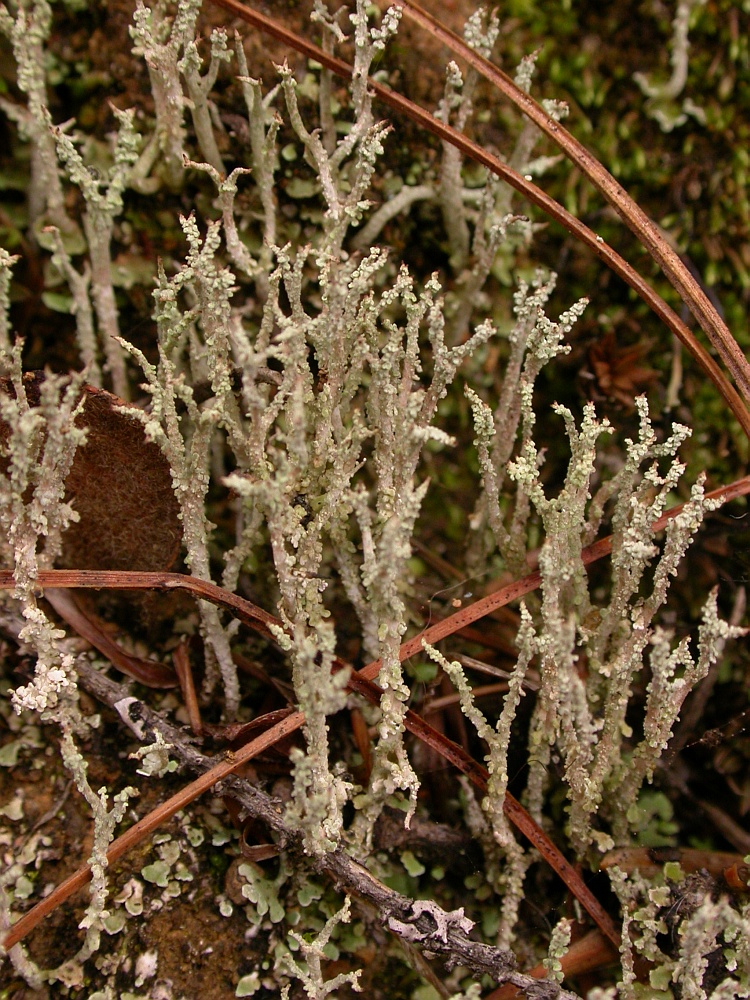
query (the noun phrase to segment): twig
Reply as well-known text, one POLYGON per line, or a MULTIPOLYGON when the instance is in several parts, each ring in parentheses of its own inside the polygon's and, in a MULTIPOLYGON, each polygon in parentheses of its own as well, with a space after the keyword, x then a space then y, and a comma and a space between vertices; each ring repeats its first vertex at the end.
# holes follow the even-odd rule
POLYGON ((198 737, 202 736, 203 726, 186 641, 180 641, 173 654, 173 662, 179 681, 192 732, 198 737))
MULTIPOLYGON (((208 761, 209 767, 200 777, 136 823, 112 842, 107 852, 107 862, 110 866, 137 844, 200 795, 228 777, 245 762, 269 748, 280 739, 296 731, 303 722, 301 713, 295 713, 233 754, 231 761, 223 760, 217 764, 195 751, 195 760, 208 761)), ((13 925, 3 941, 3 948, 7 951, 26 936, 37 924, 91 879, 91 868, 85 864, 61 883, 46 897, 13 925)), ((123 711, 131 727, 138 724, 139 712, 148 707, 136 699, 125 697, 123 711)), ((102 681, 113 684, 101 675, 98 675, 102 681)), ((83 665, 82 672, 90 676, 83 665)))
MULTIPOLYGON (((38 573, 38 582, 43 586, 47 578, 56 586, 107 586, 137 588, 174 586, 185 580, 183 587, 218 605, 231 608, 238 617, 257 630, 272 637, 268 625, 277 621, 249 602, 197 578, 172 574, 53 570, 38 573)), ((223 780, 251 759, 304 725, 303 713, 295 712, 234 752, 231 761, 224 761, 145 817, 112 843, 107 856, 110 864, 177 812, 218 782, 223 780)), ((619 935, 610 917, 585 884, 582 878, 523 807, 510 793, 506 793, 503 808, 509 819, 527 838, 556 872, 607 937, 618 945, 619 935)), ((480 791, 487 792, 488 771, 458 746, 412 711, 407 711, 404 720, 406 728, 465 774, 480 791)), ((7 949, 20 940, 45 916, 89 879, 89 868, 85 866, 60 885, 16 924, 3 943, 7 949)), ((380 705, 382 690, 369 678, 378 674, 380 667, 379 659, 357 672, 337 657, 333 668, 349 671, 348 687, 374 704, 380 705)), ((0 570, 0 586, 12 586, 12 573, 0 570)), ((420 652, 424 641, 434 641, 431 637, 432 629, 418 637, 420 652)))

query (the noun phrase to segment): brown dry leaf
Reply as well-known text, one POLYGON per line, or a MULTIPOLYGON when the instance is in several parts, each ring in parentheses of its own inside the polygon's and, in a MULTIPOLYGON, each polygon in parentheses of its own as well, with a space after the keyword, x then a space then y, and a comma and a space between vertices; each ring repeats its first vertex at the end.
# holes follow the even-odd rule
MULTIPOLYGON (((84 406, 78 422, 89 430, 86 443, 78 448, 66 484, 66 498, 80 516, 64 533, 62 551, 55 567, 90 570, 149 571, 169 570, 178 555, 181 535, 178 505, 172 490, 169 466, 158 446, 147 440, 141 422, 122 411, 135 408, 108 392, 86 384, 82 387, 84 406)), ((171 687, 177 683, 172 669, 122 651, 104 632, 90 603, 92 596, 50 592, 46 595, 61 616, 124 672, 150 686, 171 687), (81 618, 87 619, 82 629, 81 618)), ((172 606, 171 596, 147 593, 122 595, 101 594, 96 606, 131 623, 134 615, 152 622, 161 617, 158 604, 172 606)), ((24 373, 24 385, 29 405, 38 406, 45 372, 24 373)), ((15 392, 9 379, 0 379, 0 390, 11 394, 15 392)), ((5 436, 7 429, 0 421, 0 436, 5 436)))
POLYGON ((629 413, 634 407, 634 397, 659 378, 658 372, 641 363, 647 355, 650 347, 649 343, 644 342, 631 346, 621 346, 612 331, 608 331, 603 338, 589 349, 589 359, 599 392, 605 397, 618 401, 629 413))
POLYGON ((170 568, 178 555, 181 537, 178 505, 172 489, 169 465, 158 446, 147 441, 141 423, 117 409, 127 405, 110 393, 87 385, 84 389, 86 396, 82 422, 89 430, 86 445, 78 451, 67 481, 69 493, 81 520, 65 534, 61 566, 82 569, 160 570, 170 568))
MULTIPOLYGON (((142 424, 121 410, 136 409, 105 390, 84 384, 85 404, 79 423, 88 428, 87 442, 77 451, 67 482, 66 500, 70 501, 81 518, 65 532, 58 568, 146 571, 167 570, 174 562, 179 550, 181 535, 178 506, 172 490, 169 466, 158 446, 147 441, 142 424)), ((37 405, 45 372, 36 371, 23 374, 28 401, 33 406, 37 405)), ((10 379, 0 379, 0 390, 13 392, 10 379)))

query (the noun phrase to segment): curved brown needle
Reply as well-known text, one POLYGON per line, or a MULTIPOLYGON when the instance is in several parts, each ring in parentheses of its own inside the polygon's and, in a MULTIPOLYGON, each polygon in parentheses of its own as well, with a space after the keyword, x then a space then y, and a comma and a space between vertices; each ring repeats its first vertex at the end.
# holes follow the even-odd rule
POLYGON ((750 401, 750 364, 721 317, 688 269, 654 223, 599 161, 570 133, 509 77, 490 61, 478 53, 414 0, 399 0, 410 17, 467 62, 493 84, 550 138, 581 170, 601 193, 639 240, 683 299, 730 372, 746 401, 750 401))
MULTIPOLYGON (((169 590, 177 589, 187 591, 197 598, 205 599, 234 613, 239 619, 270 640, 276 641, 270 626, 277 627, 278 619, 252 603, 209 582, 178 573, 81 570, 45 570, 38 573, 37 582, 40 587, 139 590, 146 589, 169 590)), ((399 656, 402 661, 423 651, 423 642, 433 644, 536 589, 541 583, 540 574, 536 571, 466 606, 414 636, 400 646, 399 656)), ((725 503, 750 493, 750 475, 706 493, 707 497, 725 503)), ((582 549, 581 558, 586 566, 610 554, 612 546, 612 536, 607 536, 582 549)), ((652 523, 653 532, 661 531, 683 508, 685 504, 678 504, 652 523)), ((377 677, 382 661, 376 660, 358 671, 358 676, 370 679, 377 677)), ((11 570, 0 570, 0 589, 14 589, 16 584, 11 570)))
MULTIPOLYGON (((402 113, 429 131, 460 149, 464 154, 485 166, 583 242, 615 273, 631 287, 667 326, 693 356, 719 391, 746 434, 750 438, 750 413, 737 391, 726 378, 719 366, 677 315, 638 273, 635 269, 598 236, 543 191, 479 145, 400 94, 371 79, 367 85, 380 101, 402 113)), ((234 0, 210 0, 212 2, 319 63, 343 78, 351 79, 352 67, 342 60, 327 54, 321 49, 269 18, 234 0)), ((727 328, 719 321, 736 352, 729 352, 734 361, 730 363, 724 356, 723 349, 719 352, 740 387, 747 385, 746 398, 750 399, 750 378, 742 380, 742 364, 734 355, 739 352, 743 365, 748 365, 727 328)), ((639 209, 655 245, 664 243, 671 255, 692 284, 705 299, 697 284, 645 215, 639 209)), ((600 164, 599 169, 616 184, 600 164)), ((712 316, 716 313, 706 298, 712 316)), ((548 119, 553 125, 562 129, 554 120, 548 119)), ((584 150, 589 161, 594 159, 584 150)), ((617 185, 626 199, 625 191, 617 185)))

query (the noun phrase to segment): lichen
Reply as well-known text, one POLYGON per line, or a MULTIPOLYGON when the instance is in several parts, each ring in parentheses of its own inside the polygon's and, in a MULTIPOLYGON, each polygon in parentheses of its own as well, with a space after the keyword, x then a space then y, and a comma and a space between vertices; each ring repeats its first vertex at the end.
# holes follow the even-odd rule
MULTIPOLYGON (((53 13, 44 0, 20 0, 11 10, 0 4, 0 29, 11 42, 21 99, 0 98, 0 106, 31 150, 30 232, 69 289, 83 373, 68 380, 48 373, 36 404, 28 398, 9 320, 12 255, 0 249, 0 350, 9 392, 1 392, 0 524, 3 553, 14 573, 13 610, 24 618, 19 640, 35 659, 34 677, 9 695, 17 711, 32 711, 60 728, 62 758, 93 816, 92 889, 79 953, 55 970, 39 970, 18 946, 10 957, 31 986, 57 981, 77 989, 103 930, 119 935, 128 915, 145 918, 144 891, 166 905, 194 878, 178 843, 157 839, 156 854, 108 903, 106 850, 135 790, 92 789, 79 744, 91 725, 78 704, 77 671, 83 664, 39 601, 38 572, 54 565, 65 529, 78 517, 64 482, 87 430, 79 422, 83 380, 134 395, 132 365, 149 405, 127 410, 166 457, 179 507, 187 573, 233 592, 254 586, 282 622, 269 628, 303 723, 304 745, 291 748, 288 796, 275 813, 302 866, 297 874, 284 856, 275 878, 251 863, 240 865, 241 899, 217 896, 219 913, 229 921, 243 902, 251 934, 267 933, 274 966, 239 977, 238 997, 270 985, 288 996, 293 978, 311 998, 358 986, 358 971, 327 976, 325 964, 351 915, 350 899, 333 901, 306 871, 333 855, 354 858, 422 890, 440 869, 405 848, 392 868, 372 848, 386 804, 402 808, 405 828, 419 812, 420 774, 404 732, 417 687, 402 660, 402 643, 418 617, 414 541, 445 466, 437 456, 459 455, 473 503, 464 555, 469 575, 523 577, 538 565, 541 593, 520 606, 513 664, 498 712, 482 706, 464 665, 428 645, 424 651, 455 687, 463 716, 485 747, 490 780, 481 807, 464 786, 462 818, 485 855, 474 908, 492 896, 491 934, 504 959, 519 934, 527 871, 536 856, 514 835, 505 812, 511 744, 530 673, 535 676, 526 749, 526 806, 541 825, 564 797, 565 842, 583 863, 643 832, 650 783, 686 699, 743 629, 720 620, 715 589, 704 604, 695 652, 663 615, 674 577, 711 505, 700 476, 660 541, 653 528, 687 478, 678 455, 691 432, 679 423, 663 435, 655 429, 646 398, 634 400, 638 432, 624 441, 594 402, 547 405, 540 397, 552 364, 568 353, 589 300, 561 289, 562 309, 554 305, 557 277, 527 260, 538 225, 514 213, 511 189, 467 169, 456 147, 443 142, 434 162, 397 178, 380 176, 392 126, 377 119, 368 80, 399 24, 396 6, 375 24, 364 0, 345 18, 316 0, 313 15, 329 54, 351 40, 355 59, 348 105, 341 106, 330 72, 313 66, 303 81, 285 64, 269 92, 250 74, 241 40, 211 31, 207 66, 196 38, 197 1, 136 3, 130 35, 149 72, 154 121, 117 109, 108 170, 95 172, 82 131, 51 119, 43 66, 53 13), (194 210, 179 217, 184 253, 160 261, 152 293, 156 342, 146 348, 122 339, 111 252, 130 197, 182 196, 189 170, 205 184, 194 210), (333 717, 355 704, 337 653, 355 640, 367 660, 379 661, 380 702, 358 726, 359 750, 374 735, 371 760, 352 775, 333 717), (434 206, 442 274, 417 273, 376 241, 434 206), (244 109, 245 159, 235 168, 215 87, 237 69, 244 109), (613 533, 609 579, 592 586, 582 554, 606 523, 613 533), (459 452, 472 421, 476 455, 459 452), (74 191, 82 198, 79 221, 70 215, 74 191), (514 285, 499 304, 486 291, 514 285)), ((637 958, 654 962, 650 985, 662 996, 674 985, 687 1000, 700 997, 709 956, 721 951, 725 975, 713 996, 748 995, 747 908, 707 895, 679 925, 672 955, 662 948, 671 888, 612 871, 623 914, 621 997, 635 996, 637 958)), ((238 624, 203 600, 196 614, 206 669, 201 698, 232 724, 249 713, 237 671, 238 624)), ((409 946, 447 946, 480 923, 463 910, 416 897, 384 923, 409 946)), ((449 63, 437 116, 464 131, 482 100, 475 72, 449 63)), ((11 901, 33 897, 29 849, 47 846, 33 834, 0 876, 0 915, 7 926, 11 901)), ((529 178, 552 170, 558 159, 538 153, 539 130, 527 123, 507 146, 508 163, 529 178)), ((174 744, 139 727, 135 771, 152 780, 167 775, 174 744)), ((676 98, 686 82, 688 2, 678 4, 671 83, 650 97, 676 98)), ((465 27, 467 42, 488 58, 500 34, 498 16, 479 10, 465 27)), ((556 990, 572 928, 565 918, 551 932, 543 989, 556 990)), ((144 951, 136 964, 136 989, 155 976, 158 954, 144 951)), ((532 90, 536 56, 527 56, 515 72, 519 87, 532 90)), ((7 747, 0 763, 12 768, 25 746, 21 738, 7 747)), ((22 819, 23 803, 14 799, 1 810, 11 824, 22 819)), ((568 112, 562 102, 543 103, 555 122, 568 112)), ((199 847, 203 831, 191 827, 186 840, 199 847)), ((223 828, 212 836, 217 847, 231 839, 223 828)), ((454 996, 475 997, 477 983, 454 996)))

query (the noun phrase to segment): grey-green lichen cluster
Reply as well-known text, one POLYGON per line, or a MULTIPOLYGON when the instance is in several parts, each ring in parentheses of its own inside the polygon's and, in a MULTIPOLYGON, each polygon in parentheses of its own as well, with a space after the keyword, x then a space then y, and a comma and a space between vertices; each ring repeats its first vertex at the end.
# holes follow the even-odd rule
MULTIPOLYGON (((651 526, 673 500, 685 470, 676 455, 690 431, 676 424, 666 441, 656 436, 644 397, 637 400, 638 434, 617 449, 598 444, 615 430, 588 403, 577 417, 567 406, 553 406, 567 437, 570 458, 561 486, 544 485, 545 446, 536 433, 535 390, 541 371, 563 353, 588 300, 575 301, 554 320, 547 312, 556 277, 543 269, 516 275, 511 309, 494 310, 486 292, 492 273, 509 274, 534 235, 530 222, 512 213, 511 194, 492 178, 467 186, 458 152, 447 143, 428 183, 393 187, 391 199, 375 208, 369 198, 390 128, 376 117, 366 83, 375 58, 398 28, 397 8, 375 25, 363 0, 346 19, 316 0, 313 17, 330 52, 353 31, 354 70, 348 107, 341 108, 326 70, 307 78, 305 101, 291 69, 279 66, 279 85, 267 91, 250 74, 241 40, 213 30, 207 67, 194 40, 200 2, 182 0, 174 11, 137 0, 132 26, 133 54, 146 60, 155 120, 137 125, 132 111, 118 111, 108 170, 88 165, 75 123, 52 124, 42 58, 52 19, 47 0, 21 0, 0 7, 0 27, 13 48, 21 100, 0 103, 32 150, 28 226, 68 288, 83 375, 68 384, 49 376, 36 407, 27 401, 8 313, 12 255, 0 249, 0 349, 16 395, 0 394, 5 472, 0 480, 3 552, 18 584, 8 607, 26 621, 18 637, 37 656, 34 679, 12 692, 13 705, 61 726, 64 761, 94 813, 93 879, 82 963, 111 924, 103 857, 129 796, 91 790, 76 739, 90 726, 77 704, 75 656, 37 601, 36 572, 54 564, 62 533, 77 514, 63 484, 84 431, 75 422, 79 382, 110 385, 122 399, 148 393, 138 419, 168 460, 180 512, 187 572, 235 591, 248 568, 271 567, 264 584, 268 607, 283 619, 277 641, 288 661, 296 704, 305 714, 305 748, 291 751, 292 779, 284 819, 313 859, 342 848, 387 876, 388 860, 373 854, 373 832, 386 804, 403 809, 407 826, 418 807, 419 780, 404 740, 404 715, 414 692, 398 650, 413 620, 412 540, 430 483, 425 459, 457 447, 441 420, 441 404, 461 376, 472 417, 480 477, 465 558, 471 572, 525 574, 535 559, 541 575, 541 594, 521 606, 516 663, 498 716, 481 711, 463 667, 431 647, 427 652, 456 686, 463 713, 486 745, 490 779, 482 814, 466 803, 466 823, 486 850, 485 881, 499 911, 492 943, 509 948, 517 937, 526 873, 535 856, 514 834, 503 811, 513 724, 531 672, 535 681, 528 744, 527 808, 544 827, 558 760, 566 801, 568 847, 581 861, 631 841, 635 807, 666 746, 685 699, 741 629, 719 620, 715 592, 706 600, 695 653, 658 621, 678 567, 711 505, 699 480, 659 546, 651 526), (192 213, 179 219, 187 249, 183 260, 158 267, 153 295, 157 343, 147 353, 121 335, 110 248, 129 190, 144 196, 185 187, 187 171, 202 172, 214 187, 209 219, 192 213), (348 704, 345 673, 331 673, 338 638, 332 604, 352 609, 364 656, 382 661, 380 710, 365 710, 375 737, 368 786, 359 788, 330 743, 330 719, 348 704), (436 275, 420 281, 376 242, 381 233, 421 201, 437 203, 453 276, 448 297, 436 275), (241 91, 248 138, 245 161, 227 174, 218 110, 211 95, 220 73, 234 75, 241 91), (280 164, 298 159, 312 172, 318 204, 301 227, 279 193, 280 164), (613 534, 610 583, 592 592, 581 553, 607 523, 613 534), (488 343, 502 342, 502 370, 488 394, 480 375, 488 343), (634 687, 648 677, 639 737, 627 723, 634 687), (210 520, 218 490, 234 520, 231 541, 210 520), (66 191, 76 188, 83 200, 80 220, 67 213, 66 191)), ((748 914, 706 894, 684 925, 676 958, 659 952, 664 889, 616 873, 612 881, 625 913, 621 997, 635 996, 634 954, 655 961, 654 996, 678 983, 683 997, 699 997, 708 954, 723 947, 726 975, 713 997, 749 996, 748 914)), ((309 997, 321 998, 358 979, 356 971, 325 980, 323 961, 335 932, 352 917, 350 898, 307 931, 280 929, 285 906, 294 909, 285 873, 273 883, 246 865, 244 895, 276 948, 275 979, 284 996, 295 979, 309 997)), ((207 665, 202 700, 220 699, 229 722, 245 714, 233 653, 238 626, 205 601, 198 611, 207 665)), ((438 116, 462 129, 472 116, 476 79, 450 63, 438 116)), ((508 159, 522 173, 541 174, 555 160, 535 155, 536 133, 526 125, 508 159)), ((571 928, 564 919, 553 930, 545 968, 557 983, 571 928)), ((480 12, 468 23, 466 40, 490 53, 498 19, 480 12)), ((167 746, 157 740, 142 751, 140 773, 160 777, 168 768, 167 746)), ((18 945, 10 957, 32 984, 60 979, 58 971, 37 969, 18 945)), ((252 995, 269 974, 245 974, 236 995, 252 995)), ((525 59, 516 79, 530 89, 535 61, 525 59)), ((562 118, 564 106, 547 101, 548 112, 562 118)))

